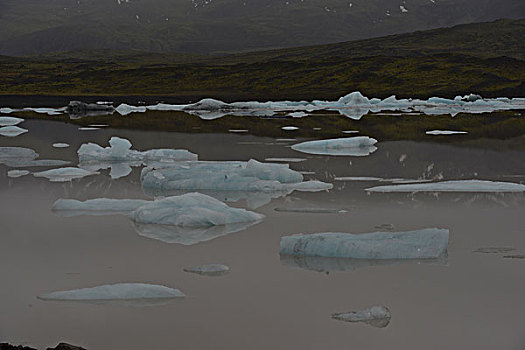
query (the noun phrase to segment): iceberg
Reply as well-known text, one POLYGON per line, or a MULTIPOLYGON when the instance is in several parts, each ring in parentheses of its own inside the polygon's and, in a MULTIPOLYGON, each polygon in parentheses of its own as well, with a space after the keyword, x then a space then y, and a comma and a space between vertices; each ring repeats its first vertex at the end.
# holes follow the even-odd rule
POLYGON ((391 312, 387 307, 383 306, 373 306, 366 309, 359 311, 355 312, 335 313, 331 315, 332 318, 338 320, 348 322, 363 322, 371 325, 375 327, 382 328, 386 327, 389 323, 391 318, 391 312))
POLYGON ((17 126, 6 126, 4 127, 0 127, 0 135, 10 137, 15 137, 25 133, 29 131, 26 129, 21 128, 17 126))
POLYGON ((18 147, 0 147, 0 164, 3 164, 9 167, 29 167, 36 166, 34 167, 43 166, 62 166, 70 163, 70 162, 58 160, 38 160, 39 154, 33 150, 28 148, 18 147))
POLYGON ((8 170, 7 176, 11 178, 17 178, 30 174, 30 172, 26 170, 10 170, 9 172, 8 170))
POLYGON ((449 230, 432 228, 405 232, 377 232, 362 234, 338 233, 320 233, 305 235, 300 234, 282 237, 280 244, 280 254, 285 255, 337 258, 368 259, 435 259, 446 254, 449 236, 449 230))
POLYGON ((180 290, 158 285, 139 283, 119 283, 80 289, 54 292, 38 296, 39 299, 46 300, 62 300, 75 301, 98 300, 125 300, 148 299, 159 299, 178 298, 186 296, 180 290))
POLYGON ((372 187, 364 190, 370 192, 466 192, 489 193, 493 192, 497 193, 512 192, 525 192, 525 185, 516 183, 488 181, 484 180, 458 180, 454 181, 447 181, 426 183, 408 184, 393 185, 372 187))
POLYGON ((19 124, 24 121, 24 119, 13 117, 7 117, 3 116, 1 117, 0 118, 0 126, 15 126, 19 124))
POLYGON ((55 169, 39 172, 33 173, 33 176, 38 177, 42 177, 46 178, 52 182, 66 182, 71 181, 74 179, 79 179, 88 176, 99 174, 99 172, 94 172, 86 170, 80 168, 70 167, 61 168, 55 169))
POLYGON ((147 111, 147 108, 144 106, 139 106, 139 107, 126 104, 120 104, 115 110, 120 114, 124 116, 128 115, 132 113, 142 113, 147 111))
POLYGON ((200 193, 189 193, 179 196, 175 196, 153 201, 138 208, 130 214, 130 218, 137 223, 150 224, 170 225, 186 227, 205 227, 250 222, 256 222, 261 220, 265 217, 260 214, 242 209, 233 208, 218 200, 200 193))
POLYGON ((188 267, 183 269, 185 272, 203 275, 210 276, 221 276, 225 275, 229 273, 230 269, 228 266, 221 264, 207 264, 209 265, 205 265, 193 267, 188 267))
POLYGON ((378 149, 374 146, 378 141, 374 139, 366 136, 360 136, 356 137, 321 140, 309 141, 293 145, 291 149, 308 154, 325 155, 359 156, 365 156, 369 155, 378 149))
POLYGON ((461 131, 443 130, 432 130, 430 131, 426 131, 426 134, 429 135, 448 135, 461 134, 465 134, 469 133, 465 131, 461 131))

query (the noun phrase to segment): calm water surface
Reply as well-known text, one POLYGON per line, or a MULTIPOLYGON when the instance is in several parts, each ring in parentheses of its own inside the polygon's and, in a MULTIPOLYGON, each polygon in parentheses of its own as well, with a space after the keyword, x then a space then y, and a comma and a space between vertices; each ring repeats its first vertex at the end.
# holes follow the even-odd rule
MULTIPOLYGON (((93 141, 105 145, 111 135, 130 139, 136 149, 185 148, 199 155, 200 160, 240 160, 274 158, 307 158, 305 162, 291 163, 292 169, 316 173, 307 177, 334 183, 333 191, 314 193, 295 192, 254 210, 267 216, 264 221, 243 231, 187 247, 140 236, 131 222, 124 216, 96 216, 58 217, 49 210, 57 198, 150 198, 140 189, 139 167, 126 177, 113 181, 105 170, 102 174, 63 184, 29 176, 16 179, 7 178, 7 167, 0 164, 0 341, 44 347, 64 341, 91 349, 471 349, 524 349, 525 331, 522 312, 525 306, 525 259, 506 259, 503 254, 474 253, 478 248, 499 247, 516 248, 511 254, 525 254, 525 194, 366 194, 365 190, 378 182, 334 181, 334 177, 355 176, 462 179, 474 178, 516 182, 525 181, 525 151, 497 151, 495 147, 474 148, 429 142, 379 142, 377 151, 368 157, 337 157, 305 155, 288 148, 294 142, 236 134, 189 134, 106 129, 79 132, 77 126, 50 121, 26 121, 21 125, 30 132, 15 138, 0 138, 0 146, 21 146, 35 149, 44 158, 76 160, 76 151, 83 142, 93 141), (393 224, 396 231, 433 227, 450 229, 449 258, 433 263, 411 262, 372 266, 329 264, 313 261, 305 263, 279 259, 279 240, 282 235, 331 231, 356 233, 376 231, 381 224, 393 224), (39 294, 119 282, 145 282, 181 289, 188 297, 167 304, 147 306, 43 301, 36 298, 39 294), (358 310, 374 305, 386 305, 392 312, 391 322, 385 329, 331 320, 331 313, 358 310), (222 277, 208 277, 185 273, 183 267, 219 262, 231 266, 231 273, 222 277), (346 209, 344 214, 276 212, 277 207, 316 207, 346 209), (54 142, 71 143, 68 149, 53 149, 54 142)), ((229 205, 247 207, 242 200, 229 205)))

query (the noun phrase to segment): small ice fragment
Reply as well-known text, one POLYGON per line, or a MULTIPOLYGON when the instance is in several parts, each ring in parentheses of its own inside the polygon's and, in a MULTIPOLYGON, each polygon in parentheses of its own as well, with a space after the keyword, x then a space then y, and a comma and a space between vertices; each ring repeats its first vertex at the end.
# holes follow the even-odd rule
POLYGON ((4 127, 0 127, 0 135, 10 137, 15 137, 25 133, 29 131, 26 129, 21 128, 17 126, 6 126, 4 127))
POLYGON ((246 129, 245 129, 229 129, 228 131, 232 133, 246 133, 250 131, 246 129))
POLYGON ((448 244, 449 233, 448 229, 440 229, 432 228, 405 232, 377 232, 362 234, 338 233, 318 233, 305 235, 299 234, 281 237, 280 248, 280 255, 314 256, 336 258, 371 259, 425 259, 438 258, 446 253, 448 244))
POLYGON ((119 283, 80 289, 64 291, 60 291, 41 295, 37 298, 44 300, 68 300, 72 301, 91 300, 125 300, 148 299, 159 299, 185 297, 185 295, 179 290, 160 285, 137 283, 119 283))
POLYGON ((89 127, 100 128, 106 127, 110 126, 106 124, 91 124, 87 126, 89 127))
POLYGON ((200 266, 193 267, 189 267, 182 269, 186 272, 192 273, 209 276, 221 276, 225 275, 229 273, 230 269, 228 266, 221 264, 209 264, 200 266))
POLYGON ((372 306, 372 307, 359 311, 355 312, 335 313, 331 315, 332 318, 338 320, 348 322, 363 322, 371 325, 375 327, 382 328, 386 327, 389 323, 391 318, 391 314, 389 309, 384 306, 372 306))
POLYGON ((101 128, 95 127, 81 127, 77 130, 84 131, 91 131, 98 130, 101 128))
POLYGON ((432 130, 430 131, 426 131, 426 134, 429 135, 446 135, 461 134, 465 134, 469 133, 465 131, 461 131, 443 130, 432 130))
POLYGON ((55 148, 68 148, 70 145, 66 143, 54 143, 52 146, 55 148))
POLYGON ((292 162, 290 163, 301 162, 306 161, 308 159, 302 158, 266 158, 265 161, 272 162, 292 162))
POLYGON ((74 179, 79 179, 87 176, 99 174, 99 172, 94 172, 79 168, 71 167, 61 168, 55 169, 34 173, 33 176, 38 177, 44 177, 48 179, 52 182, 64 182, 71 181, 74 179))
POLYGON ((0 117, 0 126, 14 126, 24 121, 24 119, 13 117, 0 117))
POLYGON ((274 141, 279 142, 293 142, 298 140, 294 138, 293 138, 278 138, 274 141))
POLYGON ((478 253, 493 254, 501 254, 506 253, 517 250, 513 248, 503 247, 488 247, 486 248, 479 248, 474 251, 474 252, 478 253))
POLYGON ((357 181, 372 182, 384 180, 382 178, 374 177, 336 177, 335 176, 334 181, 357 181))
POLYGON ((17 178, 30 174, 30 172, 25 170, 11 170, 6 174, 11 178, 17 178))
POLYGON ((508 259, 525 259, 525 255, 507 255, 503 256, 503 258, 508 259))
POLYGON ((497 193, 512 192, 525 192, 525 185, 521 184, 506 182, 499 182, 480 180, 459 180, 455 181, 448 181, 428 183, 408 184, 381 186, 374 187, 366 189, 365 190, 369 192, 473 192, 486 193, 493 192, 497 193))
POLYGON ((300 111, 298 112, 293 112, 288 114, 288 116, 290 116, 294 118, 300 118, 308 116, 308 113, 302 112, 304 111, 300 111))
POLYGON ((377 148, 374 146, 378 141, 374 139, 366 136, 360 136, 358 137, 342 138, 322 140, 309 141, 293 145, 292 148, 297 151, 310 154, 323 155, 338 155, 361 156, 366 156, 374 152, 377 148))
POLYGON ((384 224, 376 225, 375 228, 378 229, 388 231, 393 231, 394 229, 394 225, 389 223, 384 224))
POLYGON ((299 128, 295 126, 285 126, 280 129, 287 131, 291 131, 298 130, 299 128))
POLYGON ((357 130, 343 130, 342 133, 346 134, 350 134, 359 133, 359 131, 357 130))

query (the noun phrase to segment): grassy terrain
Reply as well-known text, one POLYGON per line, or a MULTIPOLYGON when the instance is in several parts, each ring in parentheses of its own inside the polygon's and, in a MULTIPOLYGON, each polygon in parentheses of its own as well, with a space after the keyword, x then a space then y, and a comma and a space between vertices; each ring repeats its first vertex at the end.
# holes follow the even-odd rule
POLYGON ((153 54, 125 51, 83 51, 24 58, 0 57, 0 94, 85 96, 94 95, 117 96, 164 96, 213 97, 226 100, 253 99, 334 99, 349 92, 358 90, 369 96, 382 98, 395 94, 399 97, 414 97, 425 98, 435 95, 446 97, 472 92, 487 96, 525 96, 525 20, 503 20, 495 22, 475 24, 345 43, 221 56, 203 56, 183 54, 153 54))

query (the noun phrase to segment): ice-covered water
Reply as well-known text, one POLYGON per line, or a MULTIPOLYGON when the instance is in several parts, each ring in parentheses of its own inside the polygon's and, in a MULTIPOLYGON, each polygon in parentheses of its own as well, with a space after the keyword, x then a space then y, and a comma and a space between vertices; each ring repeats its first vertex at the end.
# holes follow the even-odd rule
MULTIPOLYGON (((0 323, 0 340, 42 348, 63 340, 91 349, 142 349, 151 347, 193 349, 283 349, 359 348, 419 349, 424 344, 425 349, 522 349, 524 342, 520 310, 523 305, 523 256, 525 252, 524 220, 525 192, 438 192, 433 191, 372 192, 364 190, 376 185, 400 185, 409 180, 421 185, 467 180, 513 183, 517 186, 525 179, 525 151, 505 147, 507 140, 484 140, 466 145, 459 137, 428 137, 425 142, 379 140, 376 151, 364 157, 320 155, 306 155, 289 148, 290 143, 245 134, 190 134, 105 128, 89 133, 64 123, 26 119, 22 126, 31 131, 19 137, 0 139, 0 323), (142 188, 141 165, 131 167, 127 176, 112 179, 109 169, 100 168, 99 173, 60 184, 32 176, 8 177, 8 171, 25 170, 35 173, 65 167, 61 165, 42 166, 40 160, 62 160, 74 168, 78 166, 77 149, 87 142, 105 146, 113 135, 128 139, 136 150, 185 149, 197 155, 199 160, 185 161, 178 171, 156 173, 162 175, 199 174, 204 168, 194 169, 189 164, 193 162, 208 169, 208 173, 232 174, 224 168, 247 165, 251 158, 264 165, 266 158, 302 158, 306 161, 281 164, 265 174, 256 162, 253 169, 244 170, 244 175, 276 180, 281 184, 319 188, 324 184, 334 185, 321 191, 239 191, 203 190, 230 207, 253 211, 266 217, 260 222, 195 228, 134 222, 125 215, 84 215, 86 208, 79 205, 68 213, 51 210, 59 198, 83 201, 99 198, 128 199, 128 212, 157 198, 196 191, 178 188, 179 193, 142 188), (432 226, 450 230, 447 255, 434 259, 353 259, 279 255, 280 238, 300 233, 335 232, 359 234, 378 231, 403 232, 419 230, 432 226), (141 300, 46 301, 36 298, 53 292, 73 291, 66 295, 103 297, 121 297, 122 289, 86 291, 83 288, 136 282, 147 289, 131 289, 141 300), (392 318, 378 318, 381 328, 332 320, 331 315, 368 321, 371 305, 386 306, 392 318), (173 302, 143 300, 152 285, 180 289, 187 297, 173 302), (206 278, 183 270, 209 271, 211 262, 232 268, 228 274, 218 278, 206 278), (69 143, 69 148, 53 148, 56 142, 69 143), (491 337, 478 337, 481 331, 491 337)), ((87 202, 111 214, 122 209, 111 202, 87 202)), ((306 141, 300 130, 293 132, 293 144, 306 141)), ((163 169, 165 165, 153 164, 148 172, 163 169)))

